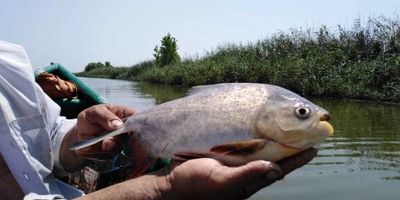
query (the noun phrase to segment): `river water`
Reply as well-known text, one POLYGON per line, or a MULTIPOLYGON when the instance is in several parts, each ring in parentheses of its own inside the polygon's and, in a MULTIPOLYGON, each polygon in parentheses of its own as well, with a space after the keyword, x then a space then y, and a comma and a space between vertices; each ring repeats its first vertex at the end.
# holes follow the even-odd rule
MULTIPOLYGON (((342 100, 310 99, 315 103, 328 110, 333 117, 331 122, 335 129, 335 135, 324 142, 319 148, 318 156, 307 165, 293 172, 282 180, 256 193, 249 199, 268 199, 272 200, 285 199, 307 200, 314 199, 332 200, 345 199, 373 200, 377 199, 381 200, 400 199, 400 106, 380 103, 342 100)), ((176 87, 117 80, 86 78, 81 79, 110 103, 127 105, 140 110, 146 109, 163 102, 184 96, 187 88, 176 87)))

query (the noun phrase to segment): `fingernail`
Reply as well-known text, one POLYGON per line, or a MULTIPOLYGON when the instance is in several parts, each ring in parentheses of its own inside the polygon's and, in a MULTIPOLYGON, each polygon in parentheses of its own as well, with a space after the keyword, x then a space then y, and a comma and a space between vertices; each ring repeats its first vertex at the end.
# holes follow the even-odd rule
POLYGON ((266 177, 268 179, 276 180, 277 179, 281 176, 279 172, 274 170, 270 170, 272 171, 267 172, 266 177))
POLYGON ((111 126, 116 127, 118 127, 122 125, 123 123, 121 120, 115 119, 110 122, 111 126))

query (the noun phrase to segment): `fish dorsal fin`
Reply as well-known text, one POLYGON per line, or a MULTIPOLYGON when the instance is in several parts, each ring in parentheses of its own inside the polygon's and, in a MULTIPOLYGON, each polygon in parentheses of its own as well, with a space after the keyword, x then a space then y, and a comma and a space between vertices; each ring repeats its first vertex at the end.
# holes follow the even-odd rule
POLYGON ((186 95, 186 96, 190 96, 196 94, 198 94, 211 90, 224 87, 228 85, 229 84, 223 83, 219 84, 209 85, 205 85, 195 86, 189 89, 186 95))
POLYGON ((210 151, 215 153, 234 156, 244 156, 252 154, 264 148, 267 143, 267 140, 263 139, 253 139, 249 140, 246 140, 234 142, 225 143, 220 145, 215 146, 210 149, 210 151))

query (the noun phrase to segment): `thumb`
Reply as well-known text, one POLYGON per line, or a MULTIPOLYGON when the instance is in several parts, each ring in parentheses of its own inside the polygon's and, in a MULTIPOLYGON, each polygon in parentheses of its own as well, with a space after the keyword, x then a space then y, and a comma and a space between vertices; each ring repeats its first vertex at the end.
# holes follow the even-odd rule
POLYGON ((259 190, 271 184, 280 179, 283 175, 282 171, 278 165, 274 163, 267 161, 261 160, 257 160, 259 161, 254 161, 250 162, 245 165, 239 167, 233 168, 231 172, 232 182, 242 188, 237 188, 238 195, 246 198, 253 194, 259 190))
POLYGON ((89 120, 93 123, 99 125, 108 131, 114 130, 123 124, 122 120, 105 106, 94 106, 93 109, 89 110, 87 114, 87 119, 89 120))
POLYGON ((123 123, 123 121, 113 113, 110 111, 108 110, 104 110, 106 111, 99 116, 100 117, 102 122, 101 124, 105 130, 109 131, 114 130, 121 126, 123 123))

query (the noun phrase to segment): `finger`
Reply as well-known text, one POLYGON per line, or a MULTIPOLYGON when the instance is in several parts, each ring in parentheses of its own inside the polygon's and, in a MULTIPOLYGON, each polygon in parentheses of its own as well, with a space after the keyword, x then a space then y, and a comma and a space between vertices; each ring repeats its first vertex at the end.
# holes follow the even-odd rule
POLYGON ((109 137, 111 138, 104 139, 102 143, 102 150, 105 151, 113 151, 121 149, 123 142, 121 137, 109 137))
POLYGON ((103 105, 95 105, 97 106, 93 106, 86 111, 86 120, 93 124, 97 125, 108 131, 114 130, 115 129, 122 125, 122 120, 110 110, 107 106, 103 105))
POLYGON ((315 148, 310 148, 297 155, 291 157, 283 160, 278 163, 279 165, 265 161, 257 161, 249 163, 242 167, 246 167, 248 169, 242 168, 237 168, 243 172, 239 173, 245 175, 240 178, 245 184, 242 188, 238 188, 237 192, 240 197, 246 198, 250 196, 261 189, 269 185, 282 178, 287 174, 296 169, 308 163, 315 156, 317 152, 315 148), (262 176, 262 171, 265 176, 262 176), (264 168, 262 165, 264 162, 264 168))
POLYGON ((104 105, 96 105, 86 109, 79 114, 77 120, 77 125, 79 134, 78 135, 80 140, 90 138, 96 135, 100 134, 106 130, 110 127, 108 120, 109 118, 118 120, 118 117, 114 116, 107 109, 104 105), (107 114, 102 114, 105 113, 107 114))
POLYGON ((138 112, 135 109, 127 107, 128 106, 119 105, 109 104, 105 104, 106 107, 113 113, 120 118, 125 118, 130 116, 136 113, 138 112))
POLYGON ((232 180, 228 181, 235 187, 233 191, 235 195, 239 196, 242 198, 246 198, 268 185, 272 184, 282 176, 282 172, 278 165, 274 163, 261 160, 257 160, 259 161, 254 161, 247 164, 243 166, 232 168, 231 174, 232 180))
POLYGON ((117 137, 112 137, 106 139, 100 143, 75 151, 77 152, 75 153, 83 157, 92 157, 98 159, 111 158, 122 150, 122 141, 117 137))
POLYGON ((128 142, 126 135, 122 134, 122 135, 115 136, 113 137, 107 138, 100 142, 84 148, 75 151, 79 154, 87 152, 89 152, 101 150, 106 152, 110 152, 111 155, 113 151, 114 152, 118 152, 122 150, 124 144, 128 142))
POLYGON ((285 175, 289 173, 298 168, 303 166, 312 160, 317 154, 317 150, 314 148, 309 148, 300 153, 290 157, 282 160, 278 162, 278 164, 282 170, 283 174, 285 175))
POLYGON ((231 174, 232 172, 232 176, 236 176, 238 181, 251 182, 253 181, 265 179, 267 174, 265 173, 273 171, 277 173, 277 174, 281 174, 282 172, 279 167, 279 166, 274 163, 267 161, 261 160, 257 160, 259 161, 254 161, 250 162, 245 165, 233 168, 230 169, 232 169, 231 174))

